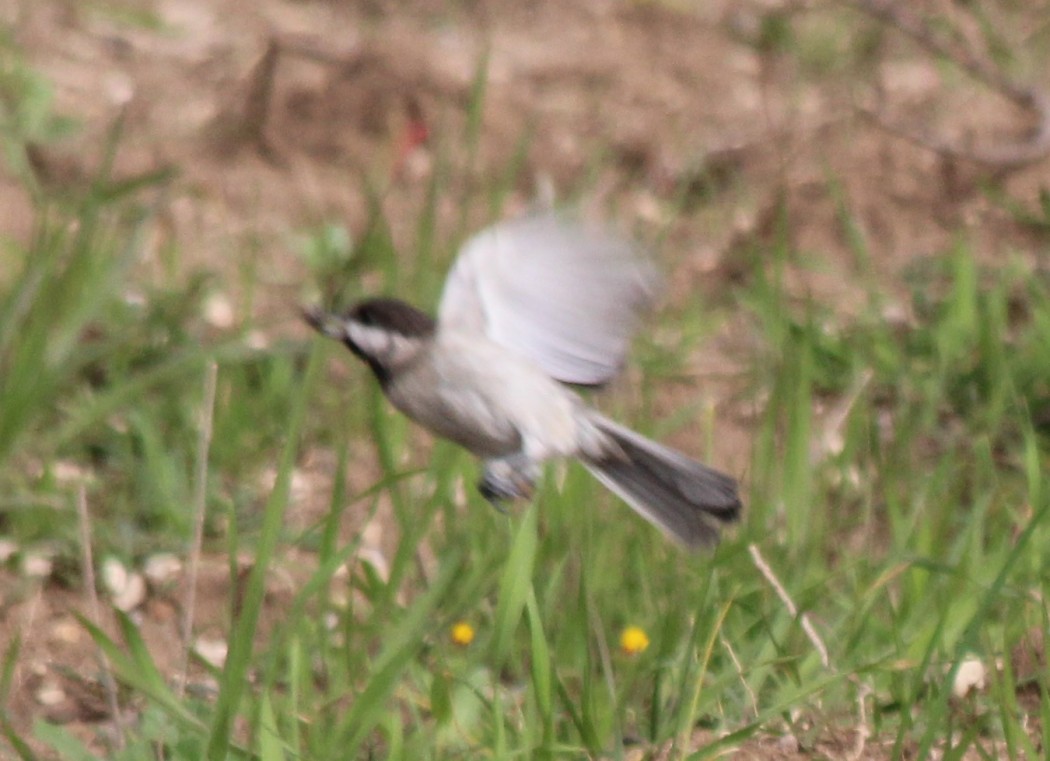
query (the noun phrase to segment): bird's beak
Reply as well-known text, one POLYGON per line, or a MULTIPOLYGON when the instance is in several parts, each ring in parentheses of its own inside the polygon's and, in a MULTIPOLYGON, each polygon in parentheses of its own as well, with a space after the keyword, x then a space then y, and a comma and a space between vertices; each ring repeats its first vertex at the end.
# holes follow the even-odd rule
POLYGON ((318 332, 327 337, 341 341, 345 335, 344 321, 339 316, 329 312, 316 305, 303 306, 299 309, 305 321, 318 332))

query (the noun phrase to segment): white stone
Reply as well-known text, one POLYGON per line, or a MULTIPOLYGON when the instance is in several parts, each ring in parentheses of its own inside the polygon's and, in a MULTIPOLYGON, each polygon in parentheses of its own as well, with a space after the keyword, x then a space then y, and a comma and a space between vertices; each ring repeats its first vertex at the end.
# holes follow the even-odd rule
POLYGON ((963 699, 975 691, 983 691, 986 686, 986 669, 982 662, 974 656, 969 656, 961 663, 956 671, 952 687, 952 691, 956 698, 963 699))
POLYGON ((173 553, 160 552, 149 556, 144 562, 143 573, 151 585, 161 586, 174 582, 182 570, 182 560, 173 553))

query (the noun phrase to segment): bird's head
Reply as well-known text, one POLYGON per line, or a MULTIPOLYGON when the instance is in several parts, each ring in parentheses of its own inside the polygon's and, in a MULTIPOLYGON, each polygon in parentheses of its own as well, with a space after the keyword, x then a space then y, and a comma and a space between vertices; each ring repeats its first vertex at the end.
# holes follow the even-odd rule
POLYGON ((394 372, 413 361, 434 335, 436 328, 436 321, 427 314, 400 300, 385 298, 374 298, 360 302, 341 315, 328 312, 318 307, 305 307, 302 311, 304 319, 322 335, 341 341, 356 355, 368 364, 382 384, 388 383, 394 372))

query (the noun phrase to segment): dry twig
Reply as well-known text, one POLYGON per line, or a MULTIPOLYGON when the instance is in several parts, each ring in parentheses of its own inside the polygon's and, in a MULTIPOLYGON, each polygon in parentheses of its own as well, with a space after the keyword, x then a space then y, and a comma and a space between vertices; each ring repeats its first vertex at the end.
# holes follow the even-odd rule
MULTIPOLYGON (((82 483, 78 488, 76 499, 81 550, 82 573, 88 599, 92 621, 96 627, 101 627, 101 608, 98 597, 94 571, 90 519, 85 487, 82 483)), ((109 660, 100 650, 97 654, 102 682, 107 698, 110 715, 116 728, 116 741, 118 749, 123 749, 124 743, 123 722, 118 700, 116 685, 111 673, 109 660)))
POLYGON ((759 713, 758 698, 748 683, 745 677, 744 669, 729 641, 724 637, 721 631, 719 631, 719 640, 728 653, 740 680, 743 685, 751 704, 752 716, 757 717, 759 713))
POLYGON ((179 695, 183 694, 188 678, 189 651, 192 645, 192 630, 195 611, 196 593, 206 508, 208 454, 212 437, 217 378, 217 366, 213 360, 206 366, 203 401, 195 467, 194 522, 194 536, 190 551, 187 573, 187 585, 181 630, 183 645, 182 661, 177 689, 179 695))
POLYGON ((748 549, 755 566, 773 588, 779 598, 792 616, 798 620, 807 637, 818 653, 824 667, 828 670, 832 669, 829 653, 825 644, 806 613, 800 613, 790 596, 762 555, 756 544, 750 543, 748 549))
MULTIPOLYGON (((818 653, 825 668, 831 672, 833 669, 827 647, 806 613, 801 613, 786 590, 762 555, 756 544, 752 543, 747 546, 755 566, 771 586, 791 615, 798 620, 807 637, 818 653)), ((868 722, 866 701, 872 692, 871 687, 854 674, 848 674, 847 679, 857 687, 858 718, 855 745, 849 757, 853 759, 860 759, 863 755, 867 740, 871 735, 871 729, 868 722)))
POLYGON ((850 678, 857 687, 858 721, 855 744, 852 752, 849 757, 853 761, 859 761, 863 756, 867 741, 872 733, 867 717, 867 699, 872 693, 871 687, 854 676, 850 678))
POLYGON ((1004 172, 1022 168, 1050 156, 1050 98, 1040 89, 1019 84, 971 50, 959 45, 951 45, 938 36, 925 21, 914 14, 905 4, 881 0, 842 0, 848 5, 902 32, 927 51, 951 61, 976 80, 1034 116, 1036 125, 1026 140, 974 146, 964 146, 933 135, 922 129, 903 125, 887 116, 880 110, 861 107, 859 111, 882 129, 947 158, 971 161, 1004 172))

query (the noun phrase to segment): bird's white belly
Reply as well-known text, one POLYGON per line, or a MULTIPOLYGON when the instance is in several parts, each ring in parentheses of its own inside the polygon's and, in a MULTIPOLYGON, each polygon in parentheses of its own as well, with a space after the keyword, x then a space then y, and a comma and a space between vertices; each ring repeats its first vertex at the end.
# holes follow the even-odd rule
POLYGON ((481 457, 501 457, 522 450, 534 461, 576 452, 579 401, 575 394, 552 379, 530 361, 496 344, 479 337, 439 336, 435 345, 421 363, 428 366, 426 372, 405 374, 387 389, 388 398, 404 413, 437 434, 454 441, 481 457))

